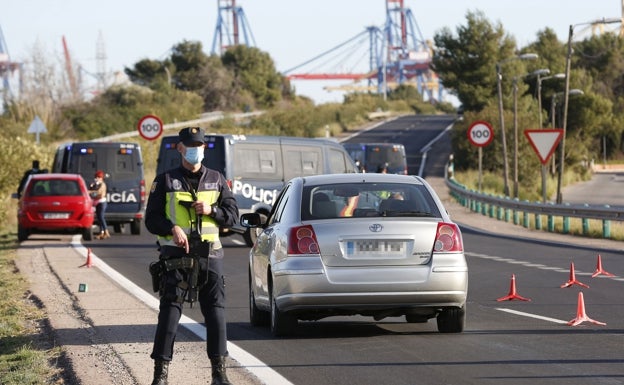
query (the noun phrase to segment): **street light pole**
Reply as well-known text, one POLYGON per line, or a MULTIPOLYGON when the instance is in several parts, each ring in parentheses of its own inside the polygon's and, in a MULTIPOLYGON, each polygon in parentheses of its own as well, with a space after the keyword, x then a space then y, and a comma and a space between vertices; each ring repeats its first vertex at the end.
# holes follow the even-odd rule
MULTIPOLYGON (((519 195, 518 174, 518 130, 517 107, 518 102, 517 98, 518 86, 518 80, 521 79, 534 76, 537 76, 539 83, 539 77, 542 75, 549 74, 551 70, 547 69, 540 69, 529 73, 518 76, 513 77, 513 108, 514 130, 514 156, 513 154, 514 161, 513 166, 514 170, 513 181, 513 197, 518 199, 519 195)), ((541 125, 541 119, 540 121, 540 127, 541 125)))
POLYGON ((513 193, 513 197, 518 199, 518 135, 517 112, 517 92, 518 88, 517 83, 518 77, 513 77, 513 105, 514 133, 514 160, 513 193))
MULTIPOLYGON (((537 88, 538 102, 539 124, 539 128, 542 129, 543 127, 542 112, 542 108, 541 85, 542 81, 554 78, 560 79, 565 77, 565 74, 560 73, 550 76, 540 77, 540 74, 537 74, 537 88)), ((546 203, 547 199, 547 167, 544 163, 541 166, 542 199, 543 203, 546 203)), ((553 128, 555 128, 553 120, 553 128)), ((552 102, 551 105, 552 108, 552 102)))
MULTIPOLYGON (((573 89, 566 92, 561 92, 553 94, 551 100, 551 110, 552 128, 555 129, 556 127, 556 112, 557 98, 563 95, 567 96, 572 95, 581 95, 585 93, 579 89, 573 89)), ((557 202, 558 204, 562 203, 558 200, 561 198, 561 187, 560 183, 561 179, 561 174, 558 175, 557 194, 557 202)), ((559 156, 562 158, 559 161, 559 171, 561 172, 564 159, 563 160, 563 156, 559 156)), ((563 129, 564 133, 562 137, 562 142, 565 136, 565 129, 563 129)))
POLYGON ((589 22, 576 24, 569 26, 569 33, 567 47, 567 51, 565 73, 565 82, 564 103, 563 120, 562 124, 563 134, 560 146, 560 165, 558 174, 557 189, 557 197, 556 204, 562 204, 561 184, 564 171, 565 155, 565 143, 567 128, 568 107, 569 101, 570 71, 572 51, 572 42, 574 30, 576 26, 592 24, 592 25, 599 24, 604 24, 621 23, 623 18, 618 18, 604 19, 589 22))
POLYGON ((509 197, 509 179, 507 150, 506 135, 504 123, 503 98, 502 91, 502 64, 512 60, 518 60, 534 59, 538 58, 538 55, 534 53, 526 53, 509 58, 496 63, 497 84, 498 98, 499 120, 501 132, 501 136, 503 157, 503 166, 504 188, 504 195, 509 197))

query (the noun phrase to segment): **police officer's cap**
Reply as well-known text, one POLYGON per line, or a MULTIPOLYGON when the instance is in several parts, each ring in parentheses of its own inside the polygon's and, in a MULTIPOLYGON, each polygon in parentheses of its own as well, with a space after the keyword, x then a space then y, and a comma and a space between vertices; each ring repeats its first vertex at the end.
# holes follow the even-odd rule
POLYGON ((204 144, 204 138, 205 134, 203 129, 199 127, 186 127, 179 131, 179 141, 183 143, 186 146, 195 146, 200 144, 204 144))

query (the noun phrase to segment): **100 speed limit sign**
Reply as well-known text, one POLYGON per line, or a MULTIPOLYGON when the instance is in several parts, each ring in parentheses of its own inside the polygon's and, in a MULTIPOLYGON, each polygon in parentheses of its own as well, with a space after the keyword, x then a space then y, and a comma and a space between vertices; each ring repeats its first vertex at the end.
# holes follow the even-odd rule
POLYGON ((152 115, 146 115, 139 120, 138 126, 138 130, 140 135, 145 139, 150 140, 154 140, 158 138, 163 132, 164 128, 161 119, 156 116, 152 115))
POLYGON ((488 145, 493 139, 493 130, 490 124, 486 122, 482 121, 477 121, 470 126, 468 130, 468 138, 472 144, 479 147, 483 147, 488 145))

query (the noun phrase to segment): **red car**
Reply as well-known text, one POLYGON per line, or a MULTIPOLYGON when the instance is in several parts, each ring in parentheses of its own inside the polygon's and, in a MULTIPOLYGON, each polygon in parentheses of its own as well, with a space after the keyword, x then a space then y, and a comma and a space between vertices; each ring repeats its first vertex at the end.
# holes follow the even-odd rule
POLYGON ((94 208, 85 182, 81 175, 75 174, 46 173, 32 175, 27 182, 18 207, 18 240, 22 242, 28 238, 30 234, 41 233, 81 233, 84 240, 92 240, 92 227, 94 219, 94 208))

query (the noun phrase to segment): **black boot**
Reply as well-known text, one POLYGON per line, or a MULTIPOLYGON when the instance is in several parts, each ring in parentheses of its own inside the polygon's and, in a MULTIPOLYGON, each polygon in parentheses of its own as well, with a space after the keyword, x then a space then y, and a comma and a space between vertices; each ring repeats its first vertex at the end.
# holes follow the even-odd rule
POLYGON ((211 385, 231 385, 226 375, 225 356, 221 356, 217 358, 212 358, 210 359, 212 367, 212 380, 211 385))
POLYGON ((154 377, 153 381, 151 385, 168 385, 168 371, 169 361, 160 360, 156 359, 154 367, 154 377))

